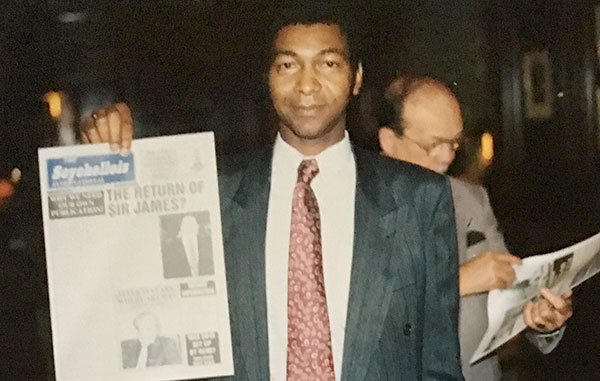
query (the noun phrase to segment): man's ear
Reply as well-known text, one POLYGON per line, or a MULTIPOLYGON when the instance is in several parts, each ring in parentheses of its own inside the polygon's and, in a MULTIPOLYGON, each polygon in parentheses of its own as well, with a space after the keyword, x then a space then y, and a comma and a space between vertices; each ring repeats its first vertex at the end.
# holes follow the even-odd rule
POLYGON ((396 141, 397 137, 393 130, 387 126, 381 126, 378 130, 378 137, 379 143, 382 153, 387 156, 391 156, 393 154, 396 141))
POLYGON ((361 61, 360 63, 359 61, 355 75, 353 89, 352 88, 352 93, 355 97, 356 96, 358 95, 362 86, 363 76, 363 69, 361 61))

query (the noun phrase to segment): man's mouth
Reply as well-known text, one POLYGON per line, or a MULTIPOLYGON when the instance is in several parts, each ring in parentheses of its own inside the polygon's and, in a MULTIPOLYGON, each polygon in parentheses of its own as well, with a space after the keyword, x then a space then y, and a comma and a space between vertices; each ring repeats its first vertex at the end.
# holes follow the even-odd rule
POLYGON ((301 116, 306 116, 308 117, 317 115, 321 107, 320 105, 309 105, 307 106, 295 106, 296 113, 301 116))

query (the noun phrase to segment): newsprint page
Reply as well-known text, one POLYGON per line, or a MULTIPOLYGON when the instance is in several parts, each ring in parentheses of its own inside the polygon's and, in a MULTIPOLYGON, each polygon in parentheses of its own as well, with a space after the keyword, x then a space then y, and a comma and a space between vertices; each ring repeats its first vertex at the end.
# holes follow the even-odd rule
POLYGON ((131 154, 125 156, 111 152, 106 144, 39 149, 40 176, 55 365, 57 380, 105 381, 110 380, 180 380, 233 374, 233 367, 214 142, 213 133, 200 133, 134 140, 131 154))
POLYGON ((523 318, 524 307, 530 301, 535 302, 541 297, 539 291, 541 287, 546 287, 558 294, 563 294, 600 272, 600 233, 572 246, 548 254, 531 256, 524 259, 521 265, 515 266, 516 280, 507 289, 490 291, 488 298, 488 328, 477 349, 470 360, 471 364, 480 360, 518 334, 526 328, 523 318))

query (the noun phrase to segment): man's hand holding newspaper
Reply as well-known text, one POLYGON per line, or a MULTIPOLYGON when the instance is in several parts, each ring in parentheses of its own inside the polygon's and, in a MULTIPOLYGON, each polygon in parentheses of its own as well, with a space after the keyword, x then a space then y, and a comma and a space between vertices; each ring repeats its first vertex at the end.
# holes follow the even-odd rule
POLYGON ((130 109, 125 103, 115 103, 117 104, 94 110, 91 115, 83 118, 81 125, 81 139, 82 143, 109 143, 110 149, 114 152, 121 151, 122 154, 126 154, 130 151, 133 138, 134 127, 130 109))
POLYGON ((560 328, 573 314, 572 307, 572 290, 560 295, 558 295, 547 288, 542 288, 540 291, 541 297, 536 303, 530 302, 525 305, 523 318, 526 324, 529 328, 543 333, 554 331, 560 328))
POLYGON ((572 305, 572 289, 593 276, 600 272, 600 232, 596 235, 574 245, 551 253, 524 258, 521 264, 514 267, 516 279, 508 288, 490 290, 488 297, 488 328, 477 349, 470 360, 472 364, 492 352, 525 329, 529 328, 542 334, 557 332, 573 314, 572 305))

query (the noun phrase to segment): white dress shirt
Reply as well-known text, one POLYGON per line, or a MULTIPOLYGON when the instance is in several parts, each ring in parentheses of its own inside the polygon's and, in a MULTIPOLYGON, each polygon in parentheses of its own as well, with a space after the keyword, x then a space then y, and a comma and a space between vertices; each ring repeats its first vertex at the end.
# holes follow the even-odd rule
POLYGON ((333 359, 336 381, 341 379, 344 339, 353 250, 356 171, 354 156, 347 132, 344 139, 314 157, 305 157, 278 135, 273 150, 271 185, 267 219, 265 257, 270 377, 277 381, 286 379, 287 333, 287 277, 292 198, 297 179, 297 169, 303 159, 316 159, 320 171, 311 183, 320 209, 324 280, 331 331, 333 359))

